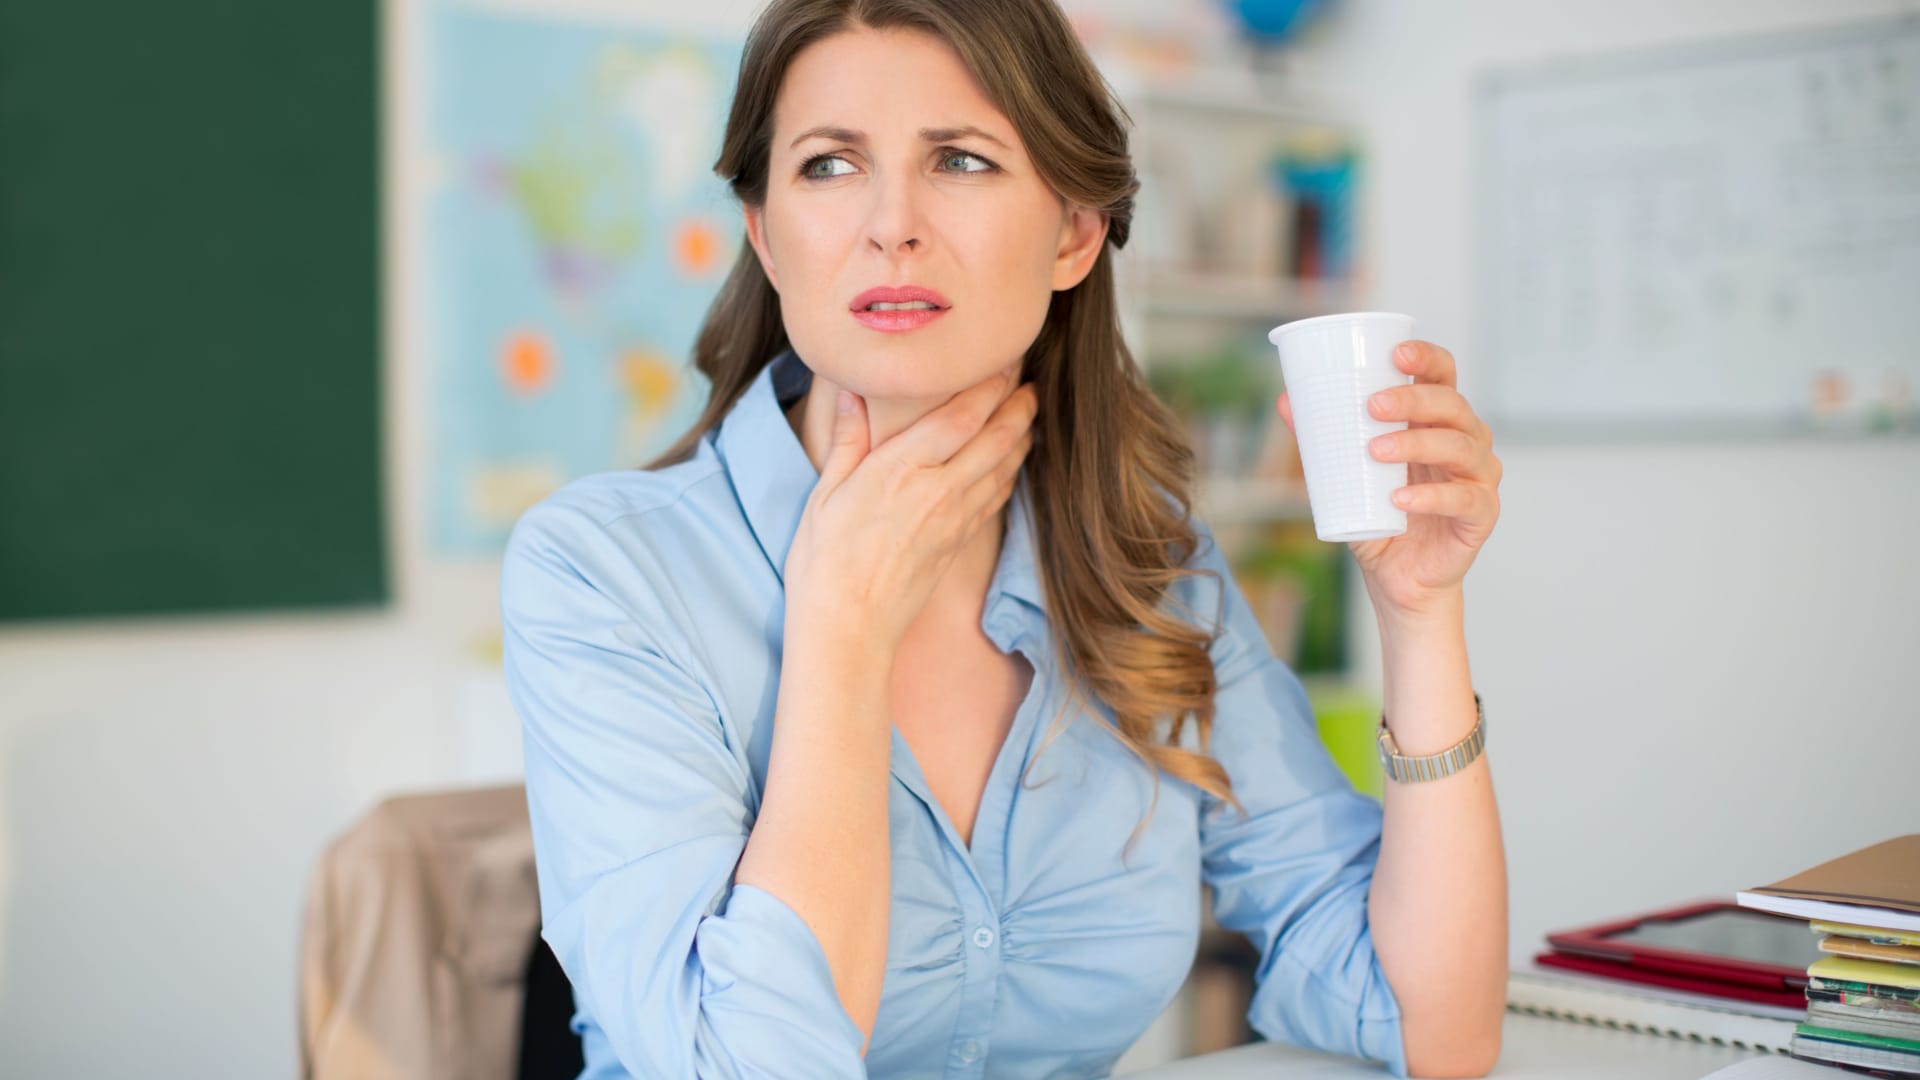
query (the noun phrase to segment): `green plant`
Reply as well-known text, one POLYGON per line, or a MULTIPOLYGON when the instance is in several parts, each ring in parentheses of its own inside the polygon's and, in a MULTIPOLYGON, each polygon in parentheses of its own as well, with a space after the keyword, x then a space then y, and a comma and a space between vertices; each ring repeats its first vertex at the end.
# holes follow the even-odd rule
POLYGON ((1270 392, 1267 375, 1258 362, 1238 346, 1227 346, 1198 358, 1157 362, 1150 367, 1148 377, 1149 387, 1176 411, 1208 417, 1221 416, 1257 416, 1270 392))

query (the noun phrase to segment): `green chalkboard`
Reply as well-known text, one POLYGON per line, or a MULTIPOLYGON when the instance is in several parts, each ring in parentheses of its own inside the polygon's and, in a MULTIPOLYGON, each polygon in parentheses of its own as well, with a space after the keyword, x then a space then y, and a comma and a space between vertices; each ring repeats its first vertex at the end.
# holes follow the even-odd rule
POLYGON ((377 6, 370 0, 170 0, 166 3, 95 5, 42 0, 0 0, 0 619, 381 604, 388 598, 383 538, 380 434, 377 6))

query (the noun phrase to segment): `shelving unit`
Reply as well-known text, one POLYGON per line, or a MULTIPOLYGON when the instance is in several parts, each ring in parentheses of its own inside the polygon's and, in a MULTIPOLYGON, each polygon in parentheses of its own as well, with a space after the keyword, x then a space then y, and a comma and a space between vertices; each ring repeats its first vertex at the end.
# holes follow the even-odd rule
POLYGON ((1308 521, 1307 500, 1291 453, 1273 454, 1272 440, 1292 441, 1269 402, 1281 388, 1276 361, 1264 334, 1282 322, 1361 306, 1351 282, 1290 276, 1291 208, 1273 178, 1274 163, 1291 143, 1312 135, 1351 139, 1351 127, 1327 106, 1264 92, 1249 74, 1238 80, 1216 73, 1174 82, 1151 81, 1127 70, 1106 73, 1134 122, 1132 148, 1142 182, 1132 241, 1115 264, 1124 330, 1148 377, 1226 350, 1246 354, 1270 386, 1247 404, 1258 425, 1253 440, 1236 445, 1241 457, 1231 461, 1206 461, 1199 499, 1205 519, 1214 526, 1254 526, 1267 521, 1308 521), (1292 465, 1281 474, 1259 466, 1292 465))

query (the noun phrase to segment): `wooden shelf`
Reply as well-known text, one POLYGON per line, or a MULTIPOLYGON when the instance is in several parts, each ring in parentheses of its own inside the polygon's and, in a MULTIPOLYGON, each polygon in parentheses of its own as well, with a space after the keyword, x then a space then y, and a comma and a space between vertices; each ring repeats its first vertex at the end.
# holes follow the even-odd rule
POLYGON ((1297 94, 1264 86, 1252 76, 1229 78, 1200 69, 1180 76, 1154 76, 1123 69, 1104 72, 1130 113, 1170 111, 1211 114, 1219 118, 1256 120, 1269 124, 1279 122, 1314 128, 1347 129, 1352 123, 1328 102, 1303 98, 1297 94))
POLYGON ((1281 100, 1260 96, 1256 88, 1244 88, 1205 83, 1147 85, 1132 100, 1146 108, 1202 112, 1272 122, 1278 121, 1318 128, 1339 128, 1344 125, 1324 110, 1303 102, 1281 100))
POLYGON ((1354 293, 1346 283, 1259 275, 1188 271, 1154 268, 1123 284, 1126 299, 1149 314, 1228 318, 1255 321, 1265 320, 1276 326, 1292 319, 1354 309, 1354 293))
POLYGON ((1198 510, 1202 519, 1211 525, 1311 520, 1310 505, 1304 487, 1298 484, 1268 481, 1203 478, 1198 487, 1198 510))

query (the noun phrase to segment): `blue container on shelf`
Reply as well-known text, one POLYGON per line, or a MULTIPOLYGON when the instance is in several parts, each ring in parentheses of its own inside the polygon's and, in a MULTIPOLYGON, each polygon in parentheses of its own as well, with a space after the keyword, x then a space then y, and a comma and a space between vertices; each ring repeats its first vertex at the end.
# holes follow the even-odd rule
POLYGON ((1274 162, 1273 179, 1290 196, 1300 211, 1296 217, 1294 273, 1304 277, 1345 280, 1352 273, 1354 260, 1354 210, 1358 155, 1351 146, 1343 145, 1301 153, 1287 153, 1274 162))
POLYGON ((1277 44, 1292 36, 1326 6, 1326 0, 1227 0, 1226 6, 1239 20, 1250 36, 1266 44, 1277 44))

